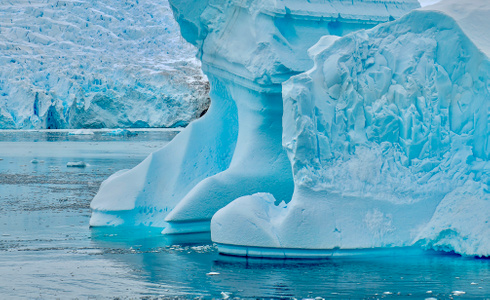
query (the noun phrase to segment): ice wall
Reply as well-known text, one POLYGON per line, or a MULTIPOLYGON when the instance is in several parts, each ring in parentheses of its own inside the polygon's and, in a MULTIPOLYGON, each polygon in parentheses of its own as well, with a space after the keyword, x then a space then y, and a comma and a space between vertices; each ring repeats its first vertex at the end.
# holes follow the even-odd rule
POLYGON ((446 0, 436 5, 412 12, 398 20, 340 38, 324 37, 309 51, 316 64, 311 70, 293 77, 283 85, 284 112, 283 123, 283 143, 292 165, 295 187, 291 202, 275 205, 276 200, 271 194, 257 194, 240 198, 216 213, 212 221, 212 239, 220 245, 220 251, 229 254, 285 257, 308 255, 308 251, 300 253, 294 249, 347 249, 399 247, 416 245, 468 255, 490 256, 490 39, 487 33, 490 28, 490 3, 483 0, 464 1, 446 0))
POLYGON ((208 113, 201 119, 191 124, 165 148, 153 154, 133 170, 115 174, 103 183, 91 206, 93 210, 91 226, 122 225, 130 226, 141 225, 166 227, 163 232, 167 234, 198 232, 209 232, 210 220, 216 211, 239 197, 259 192, 270 192, 277 200, 290 201, 293 190, 293 178, 289 161, 281 143, 283 106, 281 82, 312 67, 314 62, 307 56, 307 49, 325 34, 343 35, 397 18, 405 12, 418 6, 418 1, 331 1, 327 3, 320 1, 197 1, 171 0, 170 4, 181 29, 183 37, 198 48, 203 70, 210 80, 212 104, 208 113))
POLYGON ((0 2, 0 128, 73 128, 128 127, 162 127, 183 126, 199 116, 209 105, 208 84, 200 70, 200 62, 195 58, 196 48, 190 45, 182 38, 167 1, 138 0, 122 1, 81 1, 35 0, 5 1, 0 2))

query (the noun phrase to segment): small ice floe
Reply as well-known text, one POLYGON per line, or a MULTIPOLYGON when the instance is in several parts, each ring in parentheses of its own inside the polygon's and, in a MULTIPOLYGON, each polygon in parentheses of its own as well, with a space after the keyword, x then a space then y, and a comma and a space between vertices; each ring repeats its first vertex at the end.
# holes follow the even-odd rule
POLYGON ((394 293, 387 291, 382 293, 385 295, 391 295, 394 293))
POLYGON ((43 160, 34 159, 30 161, 32 164, 44 163, 44 160, 43 160))
POLYGON ((2 236, 10 236, 10 234, 2 234, 2 236))
POLYGON ((119 128, 114 130, 113 130, 106 133, 103 135, 114 136, 134 136, 138 135, 137 133, 130 131, 126 129, 123 129, 119 128))
POLYGON ((205 275, 210 276, 218 275, 221 273, 218 272, 210 272, 205 275))
POLYGON ((231 294, 232 293, 225 292, 221 292, 222 298, 223 299, 229 299, 231 294))
POLYGON ((466 294, 466 292, 462 291, 452 291, 452 293, 454 296, 458 296, 466 294))
POLYGON ((82 161, 77 161, 79 162, 69 162, 67 163, 67 167, 84 168, 88 165, 86 163, 82 161))
POLYGON ((72 131, 67 134, 71 135, 92 135, 95 133, 91 130, 87 129, 77 129, 79 130, 72 131))
POLYGON ((424 299, 426 300, 437 300, 437 298, 431 297, 427 298, 424 299))
POLYGON ((471 285, 477 285, 479 284, 475 282, 471 282, 471 285))
POLYGON ((4 158, 0 158, 0 161, 4 160, 2 159, 4 158))
POLYGON ((434 292, 431 290, 426 291, 427 294, 430 294, 434 292))

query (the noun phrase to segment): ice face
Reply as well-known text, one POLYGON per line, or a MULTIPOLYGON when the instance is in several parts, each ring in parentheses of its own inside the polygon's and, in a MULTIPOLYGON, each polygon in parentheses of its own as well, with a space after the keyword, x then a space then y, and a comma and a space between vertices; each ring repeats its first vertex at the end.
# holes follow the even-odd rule
MULTIPOLYGON (((316 64, 311 70, 293 77, 283 84, 284 113, 283 122, 283 143, 292 165, 295 188, 291 203, 275 205, 276 200, 271 194, 257 194, 238 199, 218 212, 212 219, 212 239, 218 244, 287 249, 349 249, 411 246, 415 245, 469 255, 490 256, 490 89, 489 36, 485 33, 490 27, 490 6, 488 2, 475 0, 466 2, 447 1, 412 12, 398 20, 340 38, 325 37, 309 50, 316 64)), ((238 250, 225 247, 223 252, 238 250)))
POLYGON ((182 39, 167 1, 140 0, 136 1, 63 1, 18 0, 0 2, 0 128, 46 128, 161 127, 184 126, 199 116, 208 105, 207 83, 200 69, 200 63, 195 57, 197 50, 182 39))
POLYGON ((312 67, 314 62, 308 57, 307 50, 324 34, 343 35, 393 19, 418 6, 417 1, 392 1, 380 4, 379 0, 358 2, 332 1, 327 4, 316 1, 249 1, 246 6, 240 1, 197 1, 171 0, 170 4, 184 37, 198 48, 203 70, 210 80, 212 104, 210 110, 202 120, 194 122, 165 148, 157 152, 133 170, 114 175, 105 182, 92 203, 93 214, 90 224, 94 226, 115 225, 148 225, 165 227, 164 233, 170 234, 209 231, 209 222, 216 211, 239 197, 259 192, 270 192, 276 199, 287 201, 291 200, 294 184, 290 164, 286 152, 282 146, 282 117, 283 113, 282 82, 312 67))

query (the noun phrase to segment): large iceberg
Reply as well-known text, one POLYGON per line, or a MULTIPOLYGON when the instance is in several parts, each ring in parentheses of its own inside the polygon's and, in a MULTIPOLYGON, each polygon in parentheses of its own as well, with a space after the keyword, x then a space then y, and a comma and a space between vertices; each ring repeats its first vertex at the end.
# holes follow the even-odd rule
POLYGON ((284 113, 283 120, 283 145, 291 162, 295 188, 292 200, 286 204, 269 193, 262 193, 241 197, 216 213, 212 221, 212 237, 222 253, 241 255, 287 257, 342 255, 358 249, 394 247, 419 246, 469 255, 490 256, 490 35, 490 3, 485 0, 445 0, 438 4, 414 11, 395 21, 339 38, 324 36, 309 52, 315 63, 311 70, 293 77, 283 84, 284 113))
POLYGON ((101 1, 15 0, 17 1, 0 1, 0 129, 11 128, 29 129, 50 128, 155 127, 184 126, 201 115, 209 104, 207 81, 201 71, 199 62, 195 57, 197 50, 182 38, 167 1, 138 0, 122 1, 101 1))
POLYGON ((216 212, 237 198, 259 192, 268 192, 278 201, 289 201, 292 197, 294 185, 290 163, 282 144, 282 117, 283 113, 282 82, 313 67, 313 63, 306 51, 325 34, 340 36, 395 19, 420 5, 414 0, 376 1, 264 1, 197 1, 173 0, 169 1, 184 38, 198 48, 203 70, 210 82, 211 107, 204 117, 192 123, 164 148, 154 153, 134 169, 116 173, 104 182, 91 204, 93 211, 90 225, 95 226, 148 226, 163 227, 166 234, 209 232, 211 219, 216 212))

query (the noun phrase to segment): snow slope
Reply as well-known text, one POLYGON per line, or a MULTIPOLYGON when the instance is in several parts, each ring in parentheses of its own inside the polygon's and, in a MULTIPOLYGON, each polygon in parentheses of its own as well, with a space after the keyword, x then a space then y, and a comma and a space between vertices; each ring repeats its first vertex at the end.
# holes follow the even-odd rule
POLYGON ((283 106, 281 82, 312 67, 313 63, 307 54, 307 49, 318 41, 324 34, 344 35, 360 29, 368 28, 397 17, 420 5, 414 0, 378 1, 297 1, 203 1, 171 0, 170 4, 184 37, 198 48, 203 70, 210 82, 212 103, 208 113, 202 118, 192 123, 164 148, 130 171, 115 174, 104 182, 91 204, 93 210, 91 226, 109 226, 113 225, 130 226, 141 225, 163 227, 166 234, 209 232, 211 219, 215 212, 239 197, 259 192, 269 192, 277 199, 287 201, 291 199, 294 185, 289 161, 281 142, 283 106))
POLYGON ((67 0, 22 0, 16 1, 0 0, 0 128, 90 128, 113 127, 162 127, 183 126, 199 116, 209 106, 208 84, 200 70, 200 63, 195 57, 196 49, 181 38, 178 26, 166 1, 136 0, 119 1, 67 0))
POLYGON ((261 247, 266 250, 254 252, 259 256, 296 256, 294 249, 349 249, 418 246, 468 255, 490 256, 490 36, 490 3, 485 0, 458 1, 446 0, 438 4, 414 11, 398 20, 340 38, 324 37, 310 51, 316 65, 309 71, 293 77, 283 85, 284 112, 283 123, 283 142, 292 165, 295 187, 291 202, 278 204, 271 194, 256 194, 238 199, 215 214, 211 227, 213 241, 223 245, 221 252, 246 256, 249 247, 261 247))

